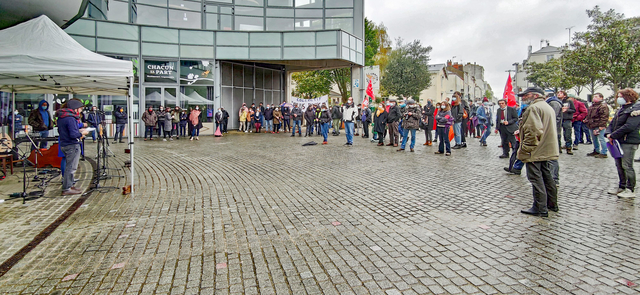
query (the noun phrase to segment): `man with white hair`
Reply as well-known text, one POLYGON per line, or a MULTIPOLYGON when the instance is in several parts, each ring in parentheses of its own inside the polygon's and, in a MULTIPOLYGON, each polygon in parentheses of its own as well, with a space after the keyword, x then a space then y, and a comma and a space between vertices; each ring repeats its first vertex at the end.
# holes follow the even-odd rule
POLYGON ((522 103, 529 105, 522 116, 522 120, 518 130, 521 141, 517 156, 519 160, 526 163, 527 176, 532 185, 534 201, 531 209, 521 210, 521 213, 537 216, 548 217, 548 210, 558 212, 557 195, 557 189, 556 184, 552 176, 550 161, 559 159, 559 155, 556 122, 556 115, 552 107, 545 102, 543 89, 536 87, 530 87, 517 95, 522 98, 522 103))

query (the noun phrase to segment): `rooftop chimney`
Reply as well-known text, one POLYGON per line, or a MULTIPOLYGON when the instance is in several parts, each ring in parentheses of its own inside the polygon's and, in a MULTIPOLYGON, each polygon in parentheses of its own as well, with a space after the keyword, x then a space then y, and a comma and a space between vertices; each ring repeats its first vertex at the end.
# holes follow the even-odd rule
POLYGON ((528 57, 530 57, 532 53, 532 45, 529 45, 528 48, 528 57))

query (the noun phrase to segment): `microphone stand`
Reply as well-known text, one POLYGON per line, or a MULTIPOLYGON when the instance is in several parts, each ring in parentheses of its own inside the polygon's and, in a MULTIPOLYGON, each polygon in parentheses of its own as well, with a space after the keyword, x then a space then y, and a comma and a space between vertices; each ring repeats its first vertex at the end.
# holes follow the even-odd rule
MULTIPOLYGON (((23 191, 20 196, 24 199, 23 200, 22 204, 25 204, 27 199, 27 195, 31 195, 26 192, 27 189, 26 164, 28 156, 26 155, 30 154, 30 153, 29 149, 27 149, 20 159, 22 159, 23 167, 23 191)), ((31 146, 29 147, 36 147, 36 151, 41 155, 42 155, 35 143, 32 139, 28 134, 28 132, 25 132, 26 136, 29 140, 31 142, 31 146)), ((29 198, 32 199, 36 199, 43 195, 43 193, 41 192, 35 192, 37 193, 33 195, 35 197, 33 198, 29 198)), ((16 156, 20 157, 16 149, 11 151, 16 154, 16 156)))

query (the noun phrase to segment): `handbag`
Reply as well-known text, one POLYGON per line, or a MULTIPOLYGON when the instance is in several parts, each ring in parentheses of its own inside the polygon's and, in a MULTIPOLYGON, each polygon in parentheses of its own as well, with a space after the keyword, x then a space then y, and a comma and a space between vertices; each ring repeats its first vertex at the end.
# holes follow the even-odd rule
POLYGON ((609 142, 606 143, 607 147, 613 158, 618 159, 623 157, 624 153, 618 141, 617 140, 613 140, 613 144, 612 144, 609 142))

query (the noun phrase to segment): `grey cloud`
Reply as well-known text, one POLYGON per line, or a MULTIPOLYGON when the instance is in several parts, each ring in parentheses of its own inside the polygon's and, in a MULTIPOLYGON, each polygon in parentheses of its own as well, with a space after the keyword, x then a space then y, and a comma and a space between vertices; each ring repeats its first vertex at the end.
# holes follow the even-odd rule
MULTIPOLYGON (((565 28, 573 26, 572 32, 585 31, 589 21, 585 11, 601 3, 593 0, 581 1, 536 0, 532 1, 506 0, 456 0, 448 1, 416 0, 365 0, 365 13, 368 18, 377 23, 383 22, 387 26, 390 37, 394 39, 400 37, 407 41, 419 38, 423 44, 432 46, 431 63, 440 63, 457 56, 455 61, 477 63, 485 67, 486 77, 497 96, 501 95, 507 76, 505 70, 513 69, 513 62, 520 62, 527 57, 527 46, 531 43, 534 52, 539 49, 541 39, 549 40, 551 45, 560 46, 568 42, 569 34, 565 28)), ((601 9, 606 10, 611 8, 628 16, 637 16, 640 9, 640 1, 609 0, 605 5, 600 5, 601 9)))

